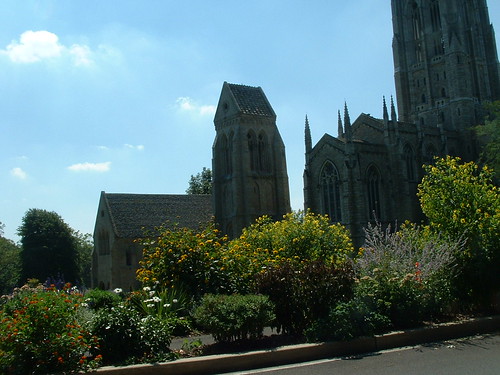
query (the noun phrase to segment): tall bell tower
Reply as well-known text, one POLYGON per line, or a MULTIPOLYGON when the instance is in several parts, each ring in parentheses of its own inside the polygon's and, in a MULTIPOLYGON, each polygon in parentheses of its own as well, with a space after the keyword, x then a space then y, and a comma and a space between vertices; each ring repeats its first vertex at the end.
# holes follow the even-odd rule
POLYGON ((486 0, 392 0, 393 27, 394 31, 393 47, 397 101, 400 120, 423 126, 439 127, 445 130, 463 133, 465 129, 482 121, 482 105, 487 102, 500 99, 499 66, 494 31, 489 19, 486 0))
POLYGON ((290 212, 290 202, 285 153, 285 147, 276 125, 276 115, 261 88, 224 82, 214 120, 216 136, 213 146, 212 168, 213 172, 213 191, 215 214, 215 219, 223 231, 231 237, 239 236, 243 228, 253 223, 256 218, 267 215, 275 219, 281 219, 284 214, 290 212))

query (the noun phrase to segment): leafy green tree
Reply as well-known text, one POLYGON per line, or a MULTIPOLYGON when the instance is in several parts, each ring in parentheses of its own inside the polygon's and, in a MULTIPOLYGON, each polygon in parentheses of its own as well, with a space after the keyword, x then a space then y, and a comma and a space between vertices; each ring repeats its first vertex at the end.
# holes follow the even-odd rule
POLYGON ((486 166, 481 168, 473 162, 462 163, 460 158, 453 158, 449 156, 443 159, 436 158, 436 164, 424 166, 426 173, 418 189, 422 210, 429 220, 431 229, 456 237, 464 236, 466 240, 465 250, 457 254, 461 270, 460 280, 462 290, 466 295, 480 298, 485 296, 499 286, 500 282, 500 223, 500 190, 492 183, 493 171, 486 166))
POLYGON ((203 167, 203 170, 195 176, 191 175, 188 188, 186 191, 187 194, 212 194, 212 173, 209 168, 203 167))
POLYGON ((41 281, 45 281, 48 277, 57 278, 64 278, 65 281, 77 283, 81 282, 78 264, 78 244, 72 230, 57 213, 39 209, 30 209, 26 213, 22 220, 22 224, 18 229, 18 234, 20 235, 22 248, 21 253, 21 262, 22 266, 21 279, 24 281, 30 278, 35 278, 41 281))
POLYGON ((10 293, 17 283, 20 275, 20 248, 12 241, 3 237, 3 229, 4 225, 0 222, 0 294, 6 294, 10 293))
POLYGON ((500 101, 497 101, 488 105, 486 109, 490 111, 490 115, 483 125, 479 125, 474 128, 483 145, 481 157, 482 161, 490 166, 498 173, 500 173, 500 101))
POLYGON ((77 249, 77 255, 78 253, 77 261, 79 276, 84 286, 90 286, 91 282, 91 266, 92 262, 93 240, 91 235, 87 233, 82 233, 78 231, 73 231, 73 235, 76 241, 77 249))

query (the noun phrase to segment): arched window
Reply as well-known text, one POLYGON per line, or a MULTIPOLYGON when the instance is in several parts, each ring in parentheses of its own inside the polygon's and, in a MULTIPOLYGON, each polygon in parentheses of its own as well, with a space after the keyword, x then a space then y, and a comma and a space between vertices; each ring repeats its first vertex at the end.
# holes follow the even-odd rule
POLYGON ((441 25, 441 18, 440 11, 439 2, 435 0, 432 0, 430 6, 431 22, 433 31, 437 31, 441 30, 442 26, 441 25))
POLYGON ((110 253, 110 248, 109 233, 105 230, 101 230, 98 235, 98 240, 99 255, 109 255, 110 253))
POLYGON ((259 171, 264 172, 268 172, 271 170, 270 165, 270 161, 269 152, 270 152, 267 138, 266 134, 263 132, 261 132, 258 137, 258 161, 259 159, 258 167, 259 171))
POLYGON ((322 212, 328 215, 333 222, 340 222, 342 219, 340 203, 340 181, 338 171, 332 162, 328 161, 323 166, 320 177, 320 185, 322 201, 322 212))
POLYGON ((224 133, 221 138, 219 145, 219 155, 221 162, 221 173, 224 175, 230 175, 232 172, 232 152, 231 147, 232 141, 227 138, 224 133))
POLYGON ((404 152, 404 156, 406 168, 406 172, 407 178, 410 182, 415 180, 415 163, 413 150, 409 144, 406 144, 403 151, 404 152))
POLYGON ((375 218, 380 220, 380 213, 381 215, 380 206, 380 184, 381 180, 380 175, 377 169, 372 165, 367 172, 367 184, 368 206, 368 216, 370 220, 375 218))
POLYGON ((253 131, 249 131, 247 135, 250 160, 250 167, 251 171, 256 171, 258 170, 259 162, 259 158, 258 141, 257 141, 255 133, 253 131))

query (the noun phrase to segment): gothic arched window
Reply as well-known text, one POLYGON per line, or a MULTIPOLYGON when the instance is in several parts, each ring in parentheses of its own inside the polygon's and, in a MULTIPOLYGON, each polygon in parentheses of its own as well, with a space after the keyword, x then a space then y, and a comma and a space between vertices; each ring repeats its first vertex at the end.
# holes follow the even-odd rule
POLYGON ((323 166, 320 176, 320 184, 322 204, 322 212, 328 215, 332 222, 340 222, 342 219, 340 203, 340 181, 338 171, 332 162, 328 161, 323 166))
POLYGON ((259 157, 258 142, 255 134, 253 131, 249 131, 247 135, 248 142, 248 146, 250 161, 250 167, 251 171, 256 171, 258 170, 259 162, 259 157))
POLYGON ((258 137, 258 170, 262 172, 268 172, 271 170, 270 165, 270 159, 269 152, 270 152, 267 138, 266 134, 263 132, 261 132, 258 137))
POLYGON ((368 211, 369 219, 374 219, 372 218, 380 219, 380 184, 381 180, 380 175, 377 169, 372 165, 367 172, 367 184, 368 206, 368 211))
POLYGON ((415 180, 415 163, 413 150, 409 144, 406 144, 403 151, 404 152, 404 156, 406 168, 406 172, 407 178, 410 182, 415 180))
POLYGON ((435 0, 432 0, 430 6, 431 22, 433 31, 437 31, 441 30, 442 27, 441 22, 441 16, 440 11, 439 2, 435 0))

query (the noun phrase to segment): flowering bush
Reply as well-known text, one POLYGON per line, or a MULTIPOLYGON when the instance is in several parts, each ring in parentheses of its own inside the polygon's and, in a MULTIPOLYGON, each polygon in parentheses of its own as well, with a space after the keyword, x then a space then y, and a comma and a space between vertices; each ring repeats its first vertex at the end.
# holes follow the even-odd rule
POLYGON ((261 337, 263 333, 264 327, 268 326, 274 319, 274 306, 268 297, 260 295, 205 295, 202 300, 200 306, 194 311, 194 317, 198 324, 212 334, 216 341, 232 341, 238 339, 251 339, 261 337))
POLYGON ((453 269, 455 262, 454 254, 463 247, 463 241, 446 239, 434 234, 427 229, 422 230, 418 227, 407 224, 399 231, 391 232, 390 227, 385 230, 379 224, 368 226, 365 230, 365 244, 354 265, 358 282, 355 295, 372 298, 371 306, 378 309, 380 314, 389 316, 393 324, 398 327, 404 327, 418 324, 424 319, 439 316, 446 312, 452 299, 452 284, 455 279, 453 269), (378 302, 383 300, 384 304, 378 302))
POLYGON ((181 289, 190 295, 198 297, 210 292, 231 292, 227 276, 221 261, 221 248, 226 247, 227 237, 220 237, 218 232, 212 224, 199 231, 185 228, 161 229, 159 235, 155 238, 149 238, 140 242, 143 246, 143 258, 140 262, 140 267, 137 272, 138 279, 144 285, 152 288, 157 286, 162 289, 174 288, 181 289))
POLYGON ((128 302, 131 307, 135 309, 144 317, 152 316, 167 323, 171 330, 173 335, 178 336, 189 333, 192 329, 189 313, 192 307, 193 301, 187 294, 177 289, 160 290, 155 288, 145 287, 141 290, 137 291, 131 293, 128 298, 128 302))
POLYGON ((289 334, 303 335, 305 329, 317 320, 327 316, 331 307, 342 301, 347 301, 352 297, 354 280, 352 269, 347 262, 342 265, 326 264, 319 260, 299 264, 294 262, 282 262, 267 269, 263 272, 256 275, 256 291, 269 297, 276 307, 276 318, 275 325, 279 331, 289 334))
POLYGON ((88 307, 93 310, 98 310, 102 308, 110 308, 116 306, 120 303, 122 299, 119 294, 119 293, 97 289, 93 289, 85 292, 85 302, 88 307))
POLYGON ((481 298, 498 288, 500 281, 500 227, 500 189, 492 183, 493 171, 486 166, 482 168, 472 162, 464 163, 458 158, 448 157, 444 159, 436 159, 435 165, 424 166, 426 173, 418 189, 422 210, 429 220, 431 229, 456 237, 465 236, 467 242, 466 247, 456 253, 460 268, 459 289, 464 292, 461 297, 481 298))
POLYGON ((45 288, 41 285, 35 288, 24 287, 15 291, 3 305, 0 314, 0 374, 42 374, 78 371, 87 369, 97 365, 101 357, 89 358, 86 353, 97 347, 97 338, 93 336, 78 322, 78 312, 83 301, 83 296, 68 284, 60 291, 53 287, 45 288))
POLYGON ((99 347, 94 353, 101 355, 104 363, 109 364, 115 364, 127 362, 141 362, 151 360, 163 359, 168 356, 171 337, 171 333, 167 323, 154 316, 149 316, 143 317, 135 310, 123 304, 120 304, 110 309, 101 309, 96 312, 91 321, 91 331, 95 336, 99 338, 99 347))

